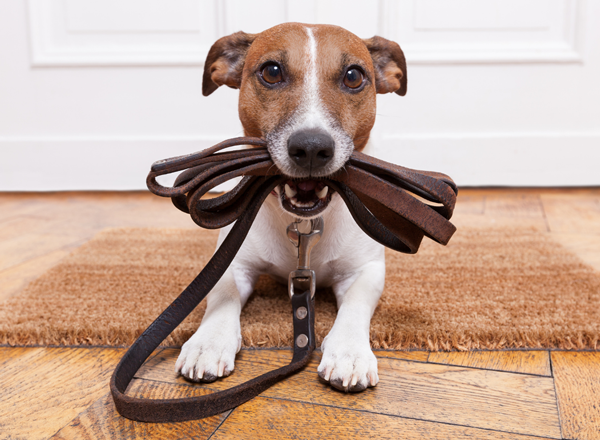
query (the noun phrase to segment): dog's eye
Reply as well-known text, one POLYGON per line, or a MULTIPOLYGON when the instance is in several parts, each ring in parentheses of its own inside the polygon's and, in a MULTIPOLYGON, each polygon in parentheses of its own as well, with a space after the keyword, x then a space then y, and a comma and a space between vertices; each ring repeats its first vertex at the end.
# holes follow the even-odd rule
POLYGON ((273 84, 278 83, 282 81, 282 74, 281 69, 278 65, 274 64, 268 64, 263 67, 261 73, 264 80, 268 83, 273 84))
POLYGON ((363 73, 359 69, 355 68, 349 68, 346 72, 343 80, 345 85, 351 89, 355 89, 361 86, 364 78, 363 73))

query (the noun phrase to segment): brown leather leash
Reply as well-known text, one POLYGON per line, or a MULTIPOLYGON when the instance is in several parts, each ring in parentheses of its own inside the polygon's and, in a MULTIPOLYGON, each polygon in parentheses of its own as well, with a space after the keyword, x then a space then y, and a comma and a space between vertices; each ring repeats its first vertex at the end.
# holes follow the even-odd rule
MULTIPOLYGON (((314 302, 310 290, 295 293, 292 298, 294 337, 294 354, 291 363, 230 389, 199 397, 175 399, 145 399, 128 396, 125 392, 137 371, 159 345, 209 293, 229 266, 243 242, 263 202, 275 187, 288 180, 275 166, 266 148, 266 141, 259 138, 241 137, 227 140, 198 153, 162 160, 153 164, 147 179, 147 186, 154 194, 171 198, 176 207, 190 214, 195 223, 204 228, 220 228, 235 222, 230 232, 205 267, 172 304, 148 327, 123 356, 111 377, 110 388, 118 412, 128 419, 147 422, 173 422, 199 419, 227 411, 253 398, 277 382, 303 368, 315 348, 314 319, 314 302), (243 175, 241 182, 232 190, 217 198, 202 199, 203 195, 218 185, 243 175), (155 177, 183 170, 172 188, 159 185, 155 177), (219 151, 237 145, 252 145, 258 148, 224 152, 219 151), (309 337, 298 345, 298 337, 302 335, 309 337), (304 307, 307 313, 296 313, 304 307)), ((448 243, 456 229, 450 222, 456 200, 457 188, 453 181, 444 174, 413 170, 388 163, 355 151, 341 170, 323 180, 343 198, 356 222, 366 234, 383 245, 404 253, 416 253, 424 236, 444 245, 448 243), (410 193, 428 202, 424 203, 410 193)))

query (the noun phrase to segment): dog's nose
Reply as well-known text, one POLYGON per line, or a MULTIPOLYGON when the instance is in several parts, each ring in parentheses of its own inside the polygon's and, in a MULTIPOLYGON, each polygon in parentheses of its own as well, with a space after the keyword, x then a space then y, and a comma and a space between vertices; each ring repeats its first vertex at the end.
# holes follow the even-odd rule
POLYGON ((293 162, 300 167, 308 170, 312 173, 324 168, 330 161, 333 158, 335 141, 329 134, 324 131, 316 129, 307 129, 293 133, 288 140, 288 153, 293 162))

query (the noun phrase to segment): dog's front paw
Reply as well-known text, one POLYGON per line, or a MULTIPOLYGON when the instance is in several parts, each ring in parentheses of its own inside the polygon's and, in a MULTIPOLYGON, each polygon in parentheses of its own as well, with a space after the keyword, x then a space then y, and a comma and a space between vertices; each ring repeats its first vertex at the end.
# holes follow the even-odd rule
POLYGON ((235 356, 241 346, 241 335, 239 329, 227 329, 208 325, 204 325, 183 345, 175 367, 176 372, 193 382, 214 382, 218 378, 227 376, 233 371, 235 356))
POLYGON ((370 347, 368 342, 357 343, 353 341, 347 336, 335 337, 337 336, 329 334, 324 340, 322 346, 323 354, 321 362, 318 368, 319 377, 335 388, 347 392, 357 392, 365 390, 368 387, 372 387, 376 386, 379 380, 377 372, 377 360, 370 347))

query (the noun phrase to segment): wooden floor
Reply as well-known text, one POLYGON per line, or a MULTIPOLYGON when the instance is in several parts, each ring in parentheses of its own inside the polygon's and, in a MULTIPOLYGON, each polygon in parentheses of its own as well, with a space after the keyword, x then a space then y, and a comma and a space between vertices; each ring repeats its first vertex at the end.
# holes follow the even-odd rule
MULTIPOLYGON (((318 353, 304 371, 266 391, 259 397, 235 410, 201 421, 172 424, 139 424, 119 417, 107 389, 108 379, 124 350, 117 348, 0 347, 0 439, 203 438, 287 438, 518 439, 600 439, 600 352, 521 351, 449 353, 378 351, 380 385, 359 394, 343 394, 317 381, 318 353)), ((18 294, 24 286, 100 230, 109 227, 134 226, 165 227, 194 227, 190 219, 173 208, 168 201, 143 193, 66 193, 58 194, 0 194, 0 302, 18 294)), ((483 228, 505 226, 534 229, 551 236, 600 271, 600 189, 546 190, 461 190, 454 224, 483 228)), ((156 352, 138 374, 129 391, 131 395, 159 398, 198 395, 224 389, 290 360, 290 350, 242 350, 236 362, 236 371, 228 379, 206 386, 188 384, 172 372, 178 350, 168 349, 156 352)))

